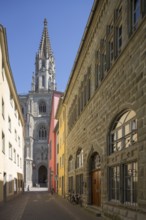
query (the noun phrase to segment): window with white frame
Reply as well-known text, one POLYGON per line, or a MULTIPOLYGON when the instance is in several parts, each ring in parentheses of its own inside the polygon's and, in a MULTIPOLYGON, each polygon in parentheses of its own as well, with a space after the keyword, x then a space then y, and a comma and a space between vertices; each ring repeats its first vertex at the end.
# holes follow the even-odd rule
POLYGON ((83 166, 83 149, 79 149, 77 152, 76 159, 76 168, 84 167, 83 166))
POLYGON ((137 120, 135 112, 131 110, 128 110, 128 111, 122 114, 113 124, 113 126, 110 133, 109 154, 111 154, 117 151, 119 151, 125 148, 129 147, 137 142, 137 120))
POLYGON ((118 165, 119 166, 110 167, 109 171, 110 189, 109 191, 110 195, 110 200, 112 200, 119 201, 120 199, 120 166, 118 165))
POLYGON ((123 189, 124 195, 123 202, 127 204, 131 204, 132 203, 136 204, 137 202, 137 193, 138 177, 138 166, 137 162, 130 162, 132 163, 124 164, 123 167, 123 175, 124 187, 123 185, 124 191, 123 189))
POLYGON ((114 202, 130 205, 132 206, 137 204, 137 195, 138 177, 138 166, 137 161, 133 161, 135 162, 131 162, 123 164, 122 164, 115 166, 109 168, 109 176, 108 181, 109 179, 109 200, 116 201, 114 202))

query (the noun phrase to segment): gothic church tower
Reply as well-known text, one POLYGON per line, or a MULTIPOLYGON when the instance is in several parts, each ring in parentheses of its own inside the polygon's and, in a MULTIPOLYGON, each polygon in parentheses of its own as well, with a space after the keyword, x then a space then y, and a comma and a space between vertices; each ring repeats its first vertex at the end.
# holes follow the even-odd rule
POLYGON ((44 26, 43 30, 40 44, 39 49, 36 55, 35 62, 35 73, 32 77, 32 82, 31 91, 26 95, 19 95, 21 105, 25 121, 25 151, 24 155, 25 159, 25 187, 30 187, 38 185, 42 186, 47 186, 48 161, 48 129, 49 125, 51 108, 52 92, 56 90, 55 73, 55 64, 53 54, 51 48, 47 25, 47 21, 45 18, 44 22, 44 26))

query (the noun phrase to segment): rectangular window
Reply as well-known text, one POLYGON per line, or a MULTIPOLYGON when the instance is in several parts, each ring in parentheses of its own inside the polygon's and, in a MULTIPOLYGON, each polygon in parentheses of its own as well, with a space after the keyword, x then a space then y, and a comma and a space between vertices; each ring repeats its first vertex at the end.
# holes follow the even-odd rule
POLYGON ((87 100, 91 99, 90 98, 90 94, 91 96, 90 92, 91 93, 90 91, 91 87, 90 83, 91 84, 90 80, 90 76, 88 77, 87 86, 87 100))
POLYGON ((2 152, 5 153, 5 135, 2 131, 2 152))
POLYGON ((78 174, 80 175, 76 175, 76 193, 81 194, 83 194, 83 174, 78 174))
POLYGON ((79 94, 78 101, 78 116, 79 116, 81 112, 80 107, 80 96, 79 94))
POLYGON ((13 106, 13 98, 10 90, 10 101, 12 108, 13 106))
POLYGON ((20 147, 21 146, 20 143, 20 137, 18 135, 18 146, 20 147))
POLYGON ((138 23, 140 16, 140 0, 132 0, 132 24, 133 30, 137 29, 138 25, 138 23))
POLYGON ((45 87, 45 78, 46 77, 42 76, 42 87, 45 87))
POLYGON ((74 188, 73 187, 73 176, 72 176, 68 178, 68 188, 69 192, 73 192, 74 188))
POLYGON ((114 49, 113 38, 109 43, 109 54, 110 66, 112 65, 114 57, 114 49))
POLYGON ((112 167, 109 168, 109 177, 108 175, 109 182, 108 180, 109 186, 109 200, 112 200, 119 203, 130 205, 132 206, 137 204, 137 194, 138 176, 138 166, 137 162, 130 162, 132 163, 123 164, 112 167))
POLYGON ((15 139, 17 142, 17 131, 15 129, 15 139))
POLYGON ((110 187, 110 200, 112 200, 119 201, 120 197, 120 167, 118 166, 114 166, 116 167, 111 167, 109 171, 110 187))
POLYGON ((5 78, 3 77, 5 77, 5 73, 4 64, 2 62, 2 74, 3 82, 5 78))
POLYGON ((59 154, 59 143, 57 143, 57 154, 59 154))
POLYGON ((120 51, 121 53, 122 41, 122 25, 119 25, 117 28, 117 52, 119 56, 120 51))
POLYGON ((12 146, 9 142, 9 159, 13 160, 12 159, 12 146))
POLYGON ((60 159, 60 167, 61 169, 62 160, 61 156, 60 159))
POLYGON ((136 204, 137 202, 137 192, 138 176, 138 167, 137 162, 131 162, 133 163, 124 164, 124 171, 123 175, 124 183, 124 203, 129 204, 134 204, 132 203, 136 204))
POLYGON ((128 0, 128 6, 129 10, 128 17, 129 31, 129 35, 130 35, 137 29, 139 25, 139 21, 145 16, 146 12, 146 1, 144 0, 128 0))
POLYGON ((14 151, 14 163, 16 163, 16 150, 14 149, 13 153, 14 151))
POLYGON ((16 106, 15 107, 15 116, 17 119, 17 114, 18 114, 16 106))
POLYGON ((19 166, 19 155, 17 153, 17 166, 19 166))
POLYGON ((11 133, 11 119, 12 118, 8 117, 8 128, 11 133))
POLYGON ((5 113, 5 106, 3 98, 2 99, 2 115, 4 119, 5 113))

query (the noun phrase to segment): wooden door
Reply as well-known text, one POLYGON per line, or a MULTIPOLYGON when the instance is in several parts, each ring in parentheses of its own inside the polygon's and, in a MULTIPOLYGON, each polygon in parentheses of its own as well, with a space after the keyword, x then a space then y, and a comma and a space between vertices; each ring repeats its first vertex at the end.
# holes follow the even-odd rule
POLYGON ((95 170, 97 171, 93 171, 91 174, 91 176, 92 186, 91 184, 92 190, 92 203, 93 205, 100 206, 101 204, 101 183, 100 179, 101 171, 99 170, 95 170))

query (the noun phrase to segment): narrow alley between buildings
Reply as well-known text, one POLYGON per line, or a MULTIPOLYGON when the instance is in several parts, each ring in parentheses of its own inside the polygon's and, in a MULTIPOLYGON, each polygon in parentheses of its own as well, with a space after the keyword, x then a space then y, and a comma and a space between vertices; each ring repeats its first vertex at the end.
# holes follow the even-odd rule
POLYGON ((56 195, 52 195, 50 194, 46 191, 28 191, 30 192, 26 192, 19 196, 15 198, 0 205, 0 219, 3 220, 57 220, 94 220, 98 220, 102 217, 98 217, 94 214, 88 211, 84 208, 77 205, 74 205, 67 201, 67 200, 56 195))

